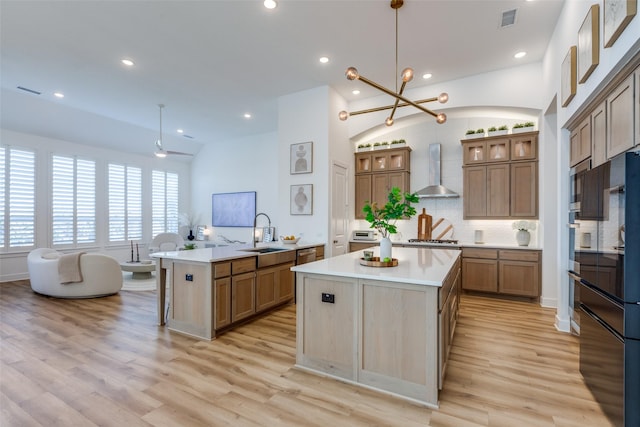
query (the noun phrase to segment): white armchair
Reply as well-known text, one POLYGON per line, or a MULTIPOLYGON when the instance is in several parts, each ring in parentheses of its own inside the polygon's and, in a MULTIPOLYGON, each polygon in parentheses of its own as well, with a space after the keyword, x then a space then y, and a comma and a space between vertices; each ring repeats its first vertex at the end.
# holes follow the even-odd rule
POLYGON ((149 253, 157 252, 176 251, 182 249, 184 245, 184 239, 179 234, 175 233, 160 233, 152 240, 149 246, 149 253))
POLYGON ((91 298, 111 295, 119 292, 123 284, 123 278, 119 263, 113 258, 107 255, 92 253, 83 254, 80 258, 80 269, 82 276, 82 282, 61 284, 59 278, 58 263, 61 253, 49 248, 39 248, 30 252, 27 260, 31 286, 32 290, 37 293, 59 298, 91 298))

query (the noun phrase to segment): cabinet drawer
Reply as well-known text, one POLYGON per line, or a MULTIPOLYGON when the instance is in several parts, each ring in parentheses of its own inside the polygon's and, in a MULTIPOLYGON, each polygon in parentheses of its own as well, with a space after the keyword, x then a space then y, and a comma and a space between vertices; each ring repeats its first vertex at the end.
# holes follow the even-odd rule
POLYGON ((240 274, 246 272, 255 271, 256 267, 256 257, 251 257, 247 258, 244 258, 231 261, 231 269, 233 275, 240 274))
POLYGON ((509 260, 522 261, 539 262, 539 251, 515 250, 499 250, 499 256, 501 260, 509 260))
POLYGON ((497 259, 498 255, 498 249, 490 249, 468 248, 462 248, 462 258, 476 258, 493 259, 497 259))
POLYGON ((231 263, 229 262, 224 262, 220 263, 217 263, 212 266, 213 271, 212 271, 214 280, 215 279, 230 276, 231 272, 231 263))

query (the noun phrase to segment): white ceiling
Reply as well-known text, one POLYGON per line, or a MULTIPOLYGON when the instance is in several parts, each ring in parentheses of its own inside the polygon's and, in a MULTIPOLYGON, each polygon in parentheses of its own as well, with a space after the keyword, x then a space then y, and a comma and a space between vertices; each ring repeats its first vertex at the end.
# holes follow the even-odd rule
MULTIPOLYGON (((348 101, 356 99, 351 90, 361 89, 360 99, 381 94, 359 82, 346 81, 344 69, 355 65, 364 76, 390 88, 395 88, 395 13, 387 0, 279 0, 277 9, 265 10, 261 0, 157 1, 119 1, 115 0, 49 1, 1 0, 0 5, 1 79, 1 126, 6 129, 137 153, 152 155, 158 132, 158 103, 166 104, 163 114, 163 139, 166 149, 196 153, 203 144, 277 131, 277 97, 324 85, 331 86, 348 101), (135 61, 135 66, 127 69, 119 61, 126 57, 135 61), (42 93, 38 96, 18 89, 19 85, 42 93), (326 54, 331 61, 320 65, 318 58, 326 54), (52 95, 56 90, 66 94, 61 101, 52 95), (181 127, 192 140, 175 133, 181 127), (254 116, 249 120, 242 117, 246 111, 254 116)), ((406 0, 399 12, 398 68, 413 67, 417 76, 408 88, 440 82, 542 60, 564 0, 406 0), (516 25, 500 29, 502 11, 517 8, 516 25), (529 54, 518 61, 512 55, 523 49, 529 54), (434 73, 431 81, 420 78, 426 72, 434 73)))

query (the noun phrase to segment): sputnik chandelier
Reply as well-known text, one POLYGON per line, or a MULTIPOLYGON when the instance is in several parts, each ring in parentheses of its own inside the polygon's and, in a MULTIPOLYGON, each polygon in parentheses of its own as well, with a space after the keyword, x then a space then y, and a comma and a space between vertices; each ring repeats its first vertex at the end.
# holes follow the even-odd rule
MULTIPOLYGON (((402 82, 399 92, 396 85, 396 90, 395 92, 361 75, 355 67, 348 67, 345 73, 348 80, 359 80, 366 84, 375 88, 395 98, 395 103, 392 105, 350 112, 344 111, 339 112, 339 119, 343 121, 347 120, 350 116, 386 110, 392 110, 390 115, 385 121, 386 126, 392 126, 394 122, 393 118, 396 110, 399 107, 412 106, 436 118, 437 123, 441 124, 447 121, 445 113, 435 113, 419 104, 436 101, 445 104, 448 100, 448 93, 442 93, 436 97, 412 101, 403 96, 403 92, 407 83, 413 79, 414 72, 413 69, 408 67, 403 70, 401 76, 402 82)), ((395 24, 395 50, 396 80, 397 82, 398 64, 398 10, 403 4, 403 0, 390 0, 390 7, 395 10, 396 17, 395 24)))

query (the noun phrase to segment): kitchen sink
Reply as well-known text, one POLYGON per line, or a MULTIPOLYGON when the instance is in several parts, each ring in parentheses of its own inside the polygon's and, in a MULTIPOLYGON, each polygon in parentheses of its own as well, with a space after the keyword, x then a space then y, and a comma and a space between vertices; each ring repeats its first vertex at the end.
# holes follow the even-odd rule
POLYGON ((240 249, 243 251, 249 252, 257 254, 257 268, 269 267, 275 265, 292 262, 295 262, 296 256, 296 251, 287 248, 269 247, 262 247, 262 248, 240 249))
POLYGON ((260 254, 275 252, 284 251, 289 249, 285 248, 265 247, 263 248, 242 249, 241 250, 241 251, 254 252, 260 254))

